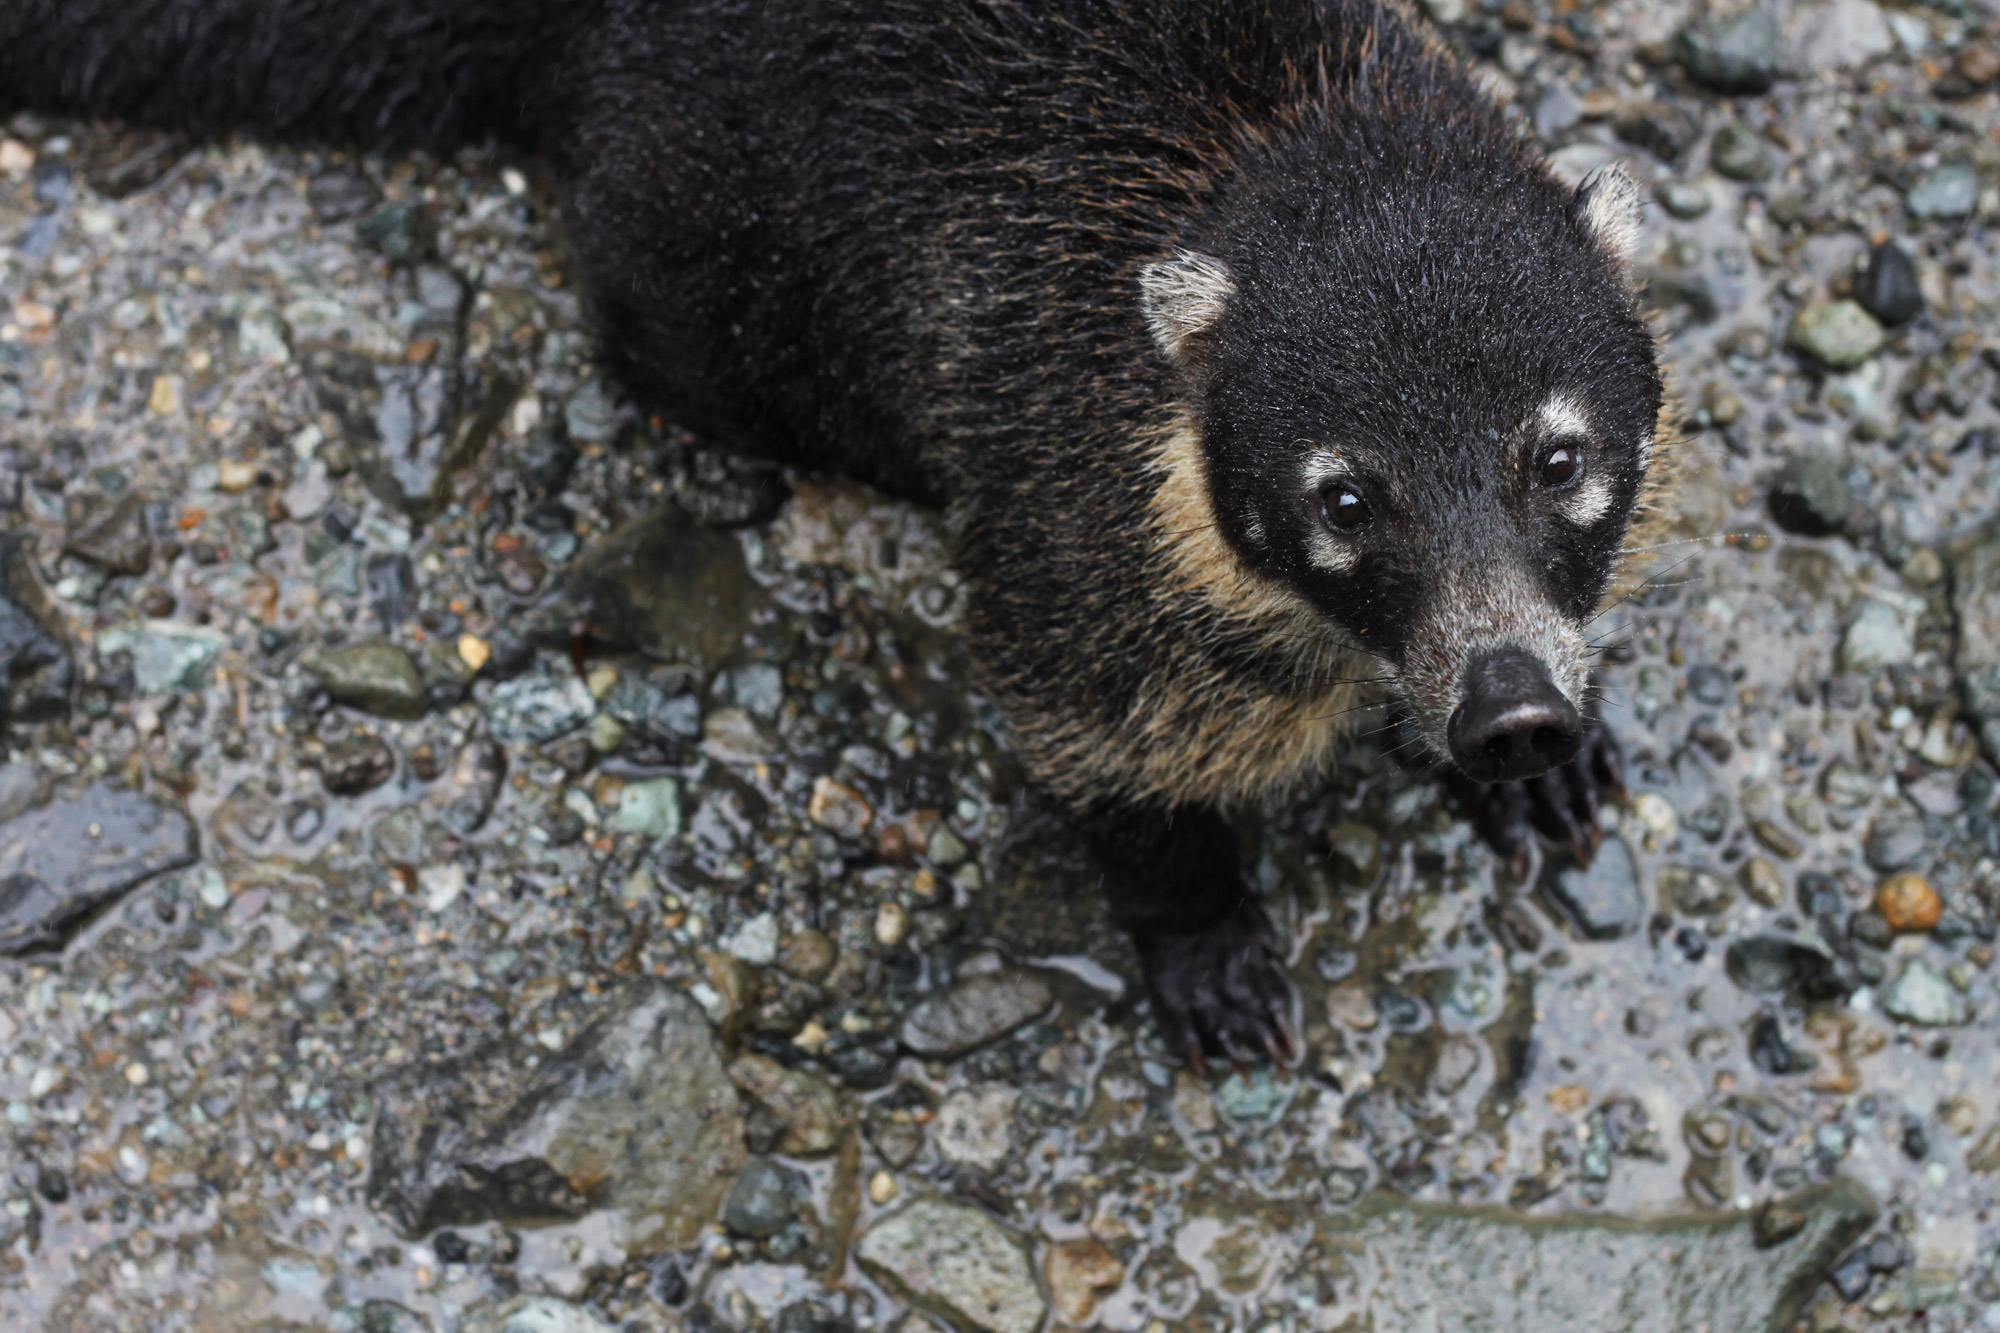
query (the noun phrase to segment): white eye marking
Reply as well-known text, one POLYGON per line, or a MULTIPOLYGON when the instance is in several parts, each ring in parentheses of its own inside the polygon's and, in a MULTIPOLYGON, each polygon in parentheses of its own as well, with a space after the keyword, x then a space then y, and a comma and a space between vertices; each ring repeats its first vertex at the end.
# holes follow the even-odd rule
POLYGON ((1343 573, 1352 569, 1358 561, 1358 552, 1351 546, 1337 542, 1323 532, 1317 532, 1310 537, 1307 544, 1307 554, 1314 567, 1328 573, 1343 573))
POLYGON ((1580 527, 1589 527, 1601 520, 1609 511, 1613 498, 1610 482, 1603 477, 1592 477, 1563 500, 1558 508, 1565 519, 1580 527))
POLYGON ((1539 411, 1543 438, 1570 437, 1588 437, 1590 433, 1588 419, 1580 403, 1568 394, 1557 394, 1546 400, 1539 411))

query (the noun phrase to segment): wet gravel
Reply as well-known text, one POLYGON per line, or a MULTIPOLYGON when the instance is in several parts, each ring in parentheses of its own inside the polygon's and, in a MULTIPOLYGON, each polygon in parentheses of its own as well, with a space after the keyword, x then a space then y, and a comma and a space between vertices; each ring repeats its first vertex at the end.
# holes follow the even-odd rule
POLYGON ((1632 792, 1588 870, 1552 851, 1519 887, 1453 816, 1436 784, 1362 745, 1309 799, 1249 816, 1260 884, 1289 936, 1307 1054, 1294 1075, 1180 1070, 1150 1033, 1130 953, 1102 918, 1072 839, 1035 803, 970 675, 941 520, 831 478, 777 474, 637 414, 598 376, 552 205, 533 162, 355 158, 17 117, 0 136, 0 675, 8 697, 0 827, 0 1324, 10 1329, 622 1330, 1180 1328, 2000 1329, 2000 973, 2000 415, 1999 36, 1979 6, 1822 0, 1706 14, 1681 5, 1425 2, 1572 176, 1623 157, 1655 193, 1643 271, 1687 414, 1679 513, 1639 584, 1595 625, 1632 792))

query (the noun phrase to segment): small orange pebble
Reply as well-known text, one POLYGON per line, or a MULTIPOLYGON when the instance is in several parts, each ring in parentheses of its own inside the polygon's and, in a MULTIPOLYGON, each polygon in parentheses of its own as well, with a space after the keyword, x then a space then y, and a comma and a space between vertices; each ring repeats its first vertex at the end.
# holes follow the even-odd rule
POLYGON ((1935 889, 1922 877, 1913 873, 1899 873, 1881 882, 1876 895, 1877 909, 1893 930, 1899 933, 1927 932, 1937 926, 1942 914, 1942 901, 1935 889))
POLYGON ((207 518, 207 513, 204 509, 197 507, 189 507, 181 511, 176 521, 177 528, 182 531, 189 531, 200 525, 207 518))

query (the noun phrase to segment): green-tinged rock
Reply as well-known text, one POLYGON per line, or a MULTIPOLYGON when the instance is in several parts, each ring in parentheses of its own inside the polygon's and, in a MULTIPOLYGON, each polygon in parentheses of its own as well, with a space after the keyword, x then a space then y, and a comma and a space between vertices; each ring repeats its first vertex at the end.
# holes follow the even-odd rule
POLYGON ((1726 94, 1755 94, 1767 91, 1778 78, 1780 30, 1775 12, 1767 6, 1758 5, 1729 16, 1706 16, 1683 27, 1678 37, 1678 58, 1691 78, 1705 87, 1726 94))
POLYGON ((1036 1333, 1046 1315, 1046 1304, 1019 1238, 976 1207, 925 1199, 875 1223, 857 1245, 856 1256, 866 1270, 906 1302, 950 1322, 953 1326, 991 1333, 1036 1333))
POLYGON ((331 650, 318 651, 302 659, 301 665, 318 676, 335 702, 386 718, 416 718, 425 711, 425 691, 422 677, 408 651, 385 640, 375 639, 331 650))
POLYGON ((1857 367, 1880 351, 1887 338, 1882 327, 1863 307, 1851 300, 1841 299, 1814 303, 1803 308, 1793 320, 1788 333, 1788 344, 1834 370, 1848 370, 1857 367))
POLYGON ((1974 1009, 1968 998, 1960 994, 1946 978, 1921 959, 1910 959, 1899 973, 1880 991, 1879 1002, 1882 1011, 1892 1017, 1920 1026, 1933 1027, 1956 1026, 1970 1022, 1974 1009))
POLYGON ((1740 122, 1731 122, 1717 132, 1710 147, 1711 165, 1718 174, 1741 182, 1760 182, 1769 180, 1776 171, 1776 160, 1771 146, 1764 137, 1740 122))
POLYGON ((1328 1214, 1319 1221, 1336 1289, 1344 1294, 1335 1319, 1399 1333, 1545 1333, 1549 1330, 1588 1330, 1592 1333, 1688 1333, 1701 1328, 1736 1333, 1787 1333, 1823 1279, 1828 1265, 1872 1224, 1877 1210, 1866 1189, 1839 1179, 1779 1201, 1790 1214, 1783 1227, 1759 1226, 1756 1213, 1728 1211, 1640 1219, 1598 1215, 1526 1216, 1502 1208, 1414 1204, 1392 1196, 1372 1195, 1352 1212, 1328 1214))
POLYGON ((1894 598, 1871 597, 1865 601, 1856 616, 1843 633, 1839 653, 1841 669, 1846 672, 1863 674, 1888 666, 1906 663, 1915 655, 1916 619, 1922 608, 1922 601, 1897 594, 1894 598))
POLYGON ((178 694, 199 690, 207 684, 209 673, 225 642, 222 635, 209 629, 175 622, 153 621, 140 626, 115 628, 99 637, 99 656, 125 651, 131 655, 136 687, 143 694, 178 694))
POLYGON ((1961 163, 1947 163, 1936 168, 1911 188, 1906 195, 1906 207, 1913 218, 1921 220, 1957 220, 1971 216, 1977 205, 1980 182, 1976 171, 1971 166, 1961 163))
POLYGON ((738 1096, 724 1072, 707 1019, 694 1001, 661 981, 630 981, 591 1024, 533 1069, 504 1038, 451 1062, 418 1064, 380 1084, 367 1197, 410 1235, 488 1220, 527 1222, 575 1218, 596 1210, 618 1211, 634 1254, 690 1245, 714 1219, 745 1156, 738 1096))
POLYGON ((678 834, 681 824, 678 786, 674 779, 664 777, 626 783, 620 792, 617 809, 609 821, 611 831, 643 834, 653 838, 670 838, 678 834))

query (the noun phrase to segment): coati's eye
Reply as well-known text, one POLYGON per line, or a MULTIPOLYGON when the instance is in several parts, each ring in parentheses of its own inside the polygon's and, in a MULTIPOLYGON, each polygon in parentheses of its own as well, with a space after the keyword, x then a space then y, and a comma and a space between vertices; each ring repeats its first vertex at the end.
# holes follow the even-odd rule
POLYGON ((1367 502, 1352 485, 1335 481, 1321 492, 1323 517, 1328 526, 1338 531, 1349 532, 1357 531, 1369 523, 1372 513, 1367 502))
POLYGON ((1544 447, 1536 461, 1536 474, 1541 485, 1552 488, 1561 488, 1573 482, 1582 472, 1582 453, 1575 444, 1558 442, 1544 447))

